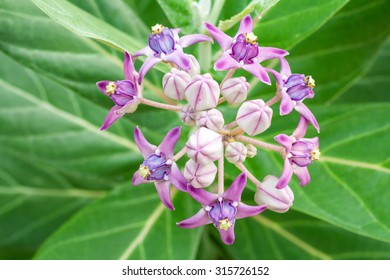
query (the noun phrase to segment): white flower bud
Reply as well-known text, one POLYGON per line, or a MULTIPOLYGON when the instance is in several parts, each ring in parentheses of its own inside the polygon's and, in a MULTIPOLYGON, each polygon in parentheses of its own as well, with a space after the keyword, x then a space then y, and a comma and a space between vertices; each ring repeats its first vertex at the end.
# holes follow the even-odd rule
POLYGON ((201 127, 191 135, 186 144, 187 149, 187 153, 189 157, 198 163, 205 164, 217 160, 221 157, 223 148, 222 139, 221 135, 207 128, 201 127))
POLYGON ((247 154, 247 149, 242 143, 238 142, 231 142, 233 143, 228 143, 225 150, 225 156, 228 161, 234 164, 245 161, 247 154))
POLYGON ((165 94, 166 95, 172 99, 181 101, 184 97, 184 93, 185 89, 189 83, 191 78, 189 74, 187 72, 173 68, 169 72, 164 75, 163 80, 163 90, 165 94))
POLYGON ((198 75, 194 76, 185 90, 185 96, 188 102, 192 108, 196 111, 200 111, 215 108, 217 104, 220 95, 220 91, 218 83, 212 78, 210 74, 206 74, 202 76, 198 75))
POLYGON ((247 144, 246 146, 247 150, 247 156, 248 158, 252 158, 256 156, 257 154, 257 148, 253 145, 251 144, 247 144))
POLYGON ((246 80, 245 77, 238 77, 236 78, 232 78, 228 79, 224 82, 221 90, 221 94, 225 97, 226 101, 231 104, 237 104, 241 103, 246 100, 248 93, 248 92, 250 85, 246 80))
POLYGON ((215 178, 217 172, 217 168, 215 164, 212 162, 210 162, 204 165, 197 163, 191 159, 185 164, 185 166, 183 174, 184 176, 193 187, 198 188, 204 188, 210 186, 213 182, 215 178))
POLYGON ((188 104, 183 107, 181 113, 180 111, 180 116, 179 116, 181 121, 185 124, 191 126, 195 125, 196 115, 196 113, 188 104))
POLYGON ((221 130, 224 125, 224 118, 222 114, 219 110, 215 109, 210 109, 212 110, 203 111, 199 112, 196 119, 196 123, 198 127, 205 127, 215 131, 221 130))
POLYGON ((200 67, 199 63, 196 58, 192 55, 187 55, 187 56, 190 60, 190 70, 186 71, 191 77, 195 76, 200 74, 200 67))
POLYGON ((262 183, 257 188, 254 199, 258 205, 262 205, 266 204, 269 210, 276 212, 281 213, 287 212, 292 205, 294 200, 294 195, 292 191, 288 185, 282 189, 278 189, 275 187, 279 179, 276 177, 271 175, 267 175, 264 179, 262 183))
POLYGON ((264 131, 269 128, 271 124, 272 114, 273 112, 271 108, 265 104, 263 100, 257 99, 258 100, 253 100, 245 102, 242 104, 238 111, 236 119, 237 124, 249 135, 252 136, 256 135, 264 131))

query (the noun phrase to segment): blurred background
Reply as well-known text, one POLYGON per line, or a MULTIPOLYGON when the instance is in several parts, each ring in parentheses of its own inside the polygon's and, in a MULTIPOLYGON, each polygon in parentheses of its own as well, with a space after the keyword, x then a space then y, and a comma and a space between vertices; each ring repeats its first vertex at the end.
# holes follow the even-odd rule
MULTIPOLYGON (((177 114, 142 106, 133 114, 125 116, 104 133, 98 130, 113 103, 96 89, 95 82, 102 80, 119 80, 123 78, 122 61, 124 48, 132 53, 146 45, 150 26, 159 23, 171 27, 181 27, 184 34, 198 32, 199 22, 189 1, 142 0, 83 1, 47 0, 0 0, 0 259, 325 259, 390 259, 390 175, 389 91, 390 57, 389 24, 390 0, 331 0, 262 1, 276 3, 256 25, 254 32, 259 38, 259 45, 286 49, 291 53, 287 58, 294 72, 312 75, 316 81, 315 98, 304 102, 315 115, 321 127, 320 139, 322 159, 309 167, 312 180, 307 187, 301 188, 295 178, 290 185, 295 195, 294 207, 284 215, 266 211, 259 216, 238 221, 235 226, 236 240, 232 247, 222 244, 217 231, 212 225, 194 229, 181 229, 174 224, 192 215, 201 207, 186 194, 173 193, 176 211, 171 212, 162 206, 152 184, 132 188, 131 177, 143 159, 133 141, 133 129, 137 124, 152 142, 158 144, 169 129, 180 124, 177 114)), ((255 14, 258 1, 215 0, 206 20, 218 24, 220 20, 232 20, 221 23, 230 35, 236 34, 239 19, 248 12, 255 14)), ((261 180, 267 174, 281 175, 283 161, 276 153, 260 151, 256 157, 244 163, 261 180)), ((280 117, 275 109, 272 127, 258 138, 273 144, 273 137, 280 133, 291 134, 298 122, 298 113, 280 117)), ((146 74, 145 96, 159 102, 164 64, 146 74)), ((246 76, 251 85, 249 99, 268 99, 273 96, 275 87, 261 84, 243 72, 236 73, 246 76)), ((244 202, 253 205, 255 186, 249 183, 244 193, 244 202)), ((222 108, 228 122, 233 120, 238 108, 226 106, 222 108)), ((226 163, 227 185, 240 173, 226 163)), ((191 130, 184 126, 177 150, 183 146, 191 130)), ((202 51, 196 46, 185 50, 195 55, 202 51)), ((215 43, 212 47, 214 61, 220 47, 215 43)), ((317 133, 311 128, 306 136, 314 137, 317 133)), ((221 80, 225 73, 214 73, 216 78, 221 80)), ((204 74, 211 65, 202 63, 204 74)))

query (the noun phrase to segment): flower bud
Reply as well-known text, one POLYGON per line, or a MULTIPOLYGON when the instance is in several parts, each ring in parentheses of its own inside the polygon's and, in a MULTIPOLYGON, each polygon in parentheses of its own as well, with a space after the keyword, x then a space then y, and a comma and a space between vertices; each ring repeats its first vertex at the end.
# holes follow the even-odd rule
POLYGON ((165 94, 166 95, 172 99, 181 101, 184 97, 184 93, 185 89, 189 83, 189 82, 191 78, 190 76, 187 72, 173 68, 169 72, 164 75, 163 80, 163 90, 165 94))
POLYGON ((216 165, 212 162, 203 165, 198 163, 197 163, 191 159, 185 164, 184 172, 183 175, 193 187, 198 188, 203 188, 207 187, 212 184, 215 178, 217 171, 217 169, 216 165))
POLYGON ((183 107, 181 112, 180 113, 180 120, 185 124, 191 126, 195 125, 196 114, 192 108, 191 108, 188 104, 183 107))
POLYGON ((252 136, 256 135, 264 131, 270 127, 271 123, 272 115, 273 111, 269 106, 265 104, 263 100, 257 99, 258 100, 253 100, 245 102, 242 104, 238 111, 236 119, 237 124, 249 135, 252 136))
POLYGON ((220 91, 218 83, 212 78, 210 74, 206 74, 202 76, 198 75, 194 76, 185 90, 185 96, 189 103, 192 108, 196 111, 200 111, 215 108, 217 104, 220 95, 220 91))
POLYGON ((188 156, 196 162, 201 164, 205 164, 219 159, 221 157, 223 148, 222 139, 221 135, 207 128, 201 127, 191 135, 186 144, 188 156))
POLYGON ((278 189, 275 187, 279 179, 275 176, 269 175, 264 178, 262 183, 257 188, 254 199, 258 205, 262 205, 266 204, 268 209, 275 212, 282 213, 287 212, 292 205, 294 200, 294 195, 292 191, 288 185, 282 189, 278 189))
POLYGON ((227 144, 225 152, 225 156, 228 161, 234 164, 245 161, 247 154, 247 149, 242 143, 238 142, 233 142, 227 144))
POLYGON ((195 76, 200 74, 200 67, 199 63, 196 58, 192 55, 187 55, 190 61, 190 70, 186 71, 191 77, 195 76))
POLYGON ((237 104, 241 103, 246 100, 248 93, 248 92, 250 85, 246 80, 245 77, 238 77, 236 78, 232 78, 228 79, 224 82, 221 90, 221 94, 225 97, 226 101, 230 104, 237 104))
POLYGON ((221 130, 224 125, 224 118, 222 114, 219 110, 215 109, 210 109, 212 110, 203 111, 197 114, 196 123, 198 127, 205 127, 215 131, 221 130))
POLYGON ((248 158, 252 158, 256 156, 257 154, 257 148, 253 145, 251 144, 247 144, 246 146, 247 150, 247 156, 248 158))

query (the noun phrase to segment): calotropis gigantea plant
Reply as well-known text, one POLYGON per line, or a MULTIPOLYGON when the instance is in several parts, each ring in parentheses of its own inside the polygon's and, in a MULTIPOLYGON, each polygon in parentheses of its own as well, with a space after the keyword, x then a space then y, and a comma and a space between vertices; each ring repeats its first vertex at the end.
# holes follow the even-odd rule
POLYGON ((180 127, 171 128, 159 146, 148 142, 137 126, 134 132, 134 138, 144 159, 133 175, 133 186, 153 181, 162 202, 168 209, 175 210, 170 195, 171 185, 180 191, 186 192, 201 204, 201 209, 193 216, 176 224, 185 228, 196 227, 211 223, 217 228, 224 243, 231 244, 235 241, 234 226, 237 219, 257 215, 266 209, 277 212, 287 212, 292 205, 294 196, 292 191, 288 185, 294 172, 303 187, 310 182, 308 166, 320 156, 318 138, 304 138, 308 124, 312 124, 319 132, 319 126, 313 114, 303 103, 305 99, 314 97, 314 79, 310 76, 293 73, 285 57, 289 52, 277 48, 261 46, 257 36, 253 33, 253 23, 250 15, 246 15, 242 20, 235 36, 231 37, 210 23, 204 22, 204 28, 212 37, 201 34, 193 34, 179 37, 180 29, 171 29, 160 24, 153 25, 147 46, 131 55, 125 51, 124 68, 125 80, 113 81, 102 81, 97 83, 98 88, 115 102, 101 129, 107 129, 124 114, 135 112, 138 105, 142 104, 165 110, 176 111, 184 125, 193 126, 193 131, 179 152, 174 155, 174 149, 180 135, 180 127), (261 134, 271 126, 273 114, 272 106, 280 101, 280 115, 288 115, 294 108, 301 116, 297 129, 289 136, 285 134, 275 135, 275 139, 280 145, 261 141, 252 137, 261 134), (214 65, 214 71, 228 71, 221 83, 214 79, 213 73, 201 73, 198 61, 193 55, 184 52, 184 48, 196 43, 209 44, 213 41, 217 42, 223 50, 214 65), (245 166, 245 160, 254 160, 258 148, 278 152, 284 161, 284 170, 270 174, 261 181, 252 174, 245 166), (172 67, 164 76, 162 82, 163 90, 171 104, 166 104, 144 98, 142 94, 144 76, 159 62, 165 62, 172 67), (270 72, 276 80, 276 95, 269 100, 256 99, 247 100, 250 85, 243 76, 234 76, 236 70, 242 68, 266 85, 271 85, 270 72), (240 174, 229 188, 225 190, 224 177, 224 158, 240 170, 240 174), (251 206, 241 202, 241 194, 246 186, 247 178, 257 187, 254 201, 259 205, 251 206), (234 105, 239 105, 234 122, 227 123, 218 106, 225 102, 234 105), (273 59, 280 62, 280 71, 265 67, 260 64, 273 59), (133 60, 140 56, 147 56, 138 74, 134 67, 133 60), (186 154, 189 158, 182 170, 176 162, 186 154), (213 184, 217 177, 216 189, 213 184), (281 174, 280 179, 276 175, 281 174))

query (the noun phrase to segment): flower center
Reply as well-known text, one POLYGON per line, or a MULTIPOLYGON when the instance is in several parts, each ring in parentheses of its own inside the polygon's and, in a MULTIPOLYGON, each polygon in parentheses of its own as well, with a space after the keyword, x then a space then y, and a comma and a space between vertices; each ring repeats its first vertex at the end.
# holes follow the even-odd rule
POLYGON ((311 160, 319 160, 320 158, 321 153, 318 147, 315 147, 311 152, 311 160))
POLYGON ((115 83, 113 82, 109 82, 106 87, 106 93, 110 95, 115 94, 117 87, 115 83))
POLYGON ((310 76, 306 76, 304 79, 306 85, 312 89, 315 87, 315 80, 311 77, 313 76, 308 75, 310 76))
POLYGON ((148 166, 143 165, 141 164, 139 168, 139 173, 141 176, 143 178, 147 180, 151 173, 148 166))
POLYGON ((254 44, 258 43, 257 42, 257 38, 259 38, 255 35, 253 34, 255 33, 251 32, 249 33, 245 33, 244 35, 247 43, 254 44))
POLYGON ((219 224, 218 229, 220 229, 226 231, 232 226, 232 223, 226 218, 227 219, 219 220, 219 224))
POLYGON ((150 180, 148 181, 155 180, 157 181, 162 180, 169 180, 168 176, 171 172, 171 168, 172 160, 168 159, 168 161, 163 153, 157 150, 156 153, 149 155, 140 166, 139 168, 139 172, 140 176, 146 180, 150 180))
POLYGON ((153 35, 160 34, 163 30, 165 28, 164 26, 160 24, 157 24, 153 26, 152 25, 151 30, 153 35))

